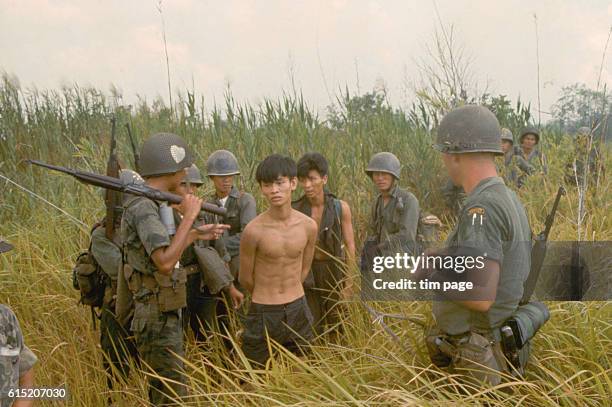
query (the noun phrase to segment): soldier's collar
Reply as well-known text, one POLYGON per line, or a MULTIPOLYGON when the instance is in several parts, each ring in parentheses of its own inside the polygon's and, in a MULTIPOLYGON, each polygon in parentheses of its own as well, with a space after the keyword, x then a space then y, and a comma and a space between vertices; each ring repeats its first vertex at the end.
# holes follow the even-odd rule
POLYGON ((502 178, 498 176, 493 176, 495 177, 489 177, 484 179, 480 181, 470 194, 470 196, 477 194, 481 192, 488 187, 492 185, 499 184, 505 184, 502 178))

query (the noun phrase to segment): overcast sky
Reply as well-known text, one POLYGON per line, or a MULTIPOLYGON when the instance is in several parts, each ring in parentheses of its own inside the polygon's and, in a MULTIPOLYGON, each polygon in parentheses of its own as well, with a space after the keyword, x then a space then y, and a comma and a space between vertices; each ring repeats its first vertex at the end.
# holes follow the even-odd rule
MULTIPOLYGON (((363 93, 384 81, 393 104, 405 103, 407 95, 404 85, 418 78, 417 61, 425 55, 425 44, 430 43, 437 23, 433 1, 382 0, 242 1, 165 0, 162 4, 173 88, 183 90, 194 86, 197 93, 204 95, 207 106, 221 100, 228 82, 236 99, 258 103, 264 97, 276 97, 291 88, 290 71, 309 103, 320 109, 331 102, 325 85, 334 96, 340 86, 356 91, 358 82, 363 93)), ((112 83, 119 88, 129 103, 139 94, 150 99, 159 96, 168 97, 161 20, 156 1, 82 1, 0 0, 0 69, 18 76, 22 87, 55 88, 68 84, 91 85, 107 91, 112 83)), ((564 85, 581 81, 595 88, 608 31, 612 23, 612 2, 608 0, 571 1, 557 0, 437 0, 437 6, 444 24, 454 24, 456 37, 474 59, 473 70, 482 85, 488 82, 490 92, 508 94, 514 101, 518 96, 536 106, 537 85, 535 32, 533 14, 537 14, 539 30, 542 110, 549 110, 564 85)), ((609 54, 603 67, 602 82, 612 86, 612 58, 609 54)))

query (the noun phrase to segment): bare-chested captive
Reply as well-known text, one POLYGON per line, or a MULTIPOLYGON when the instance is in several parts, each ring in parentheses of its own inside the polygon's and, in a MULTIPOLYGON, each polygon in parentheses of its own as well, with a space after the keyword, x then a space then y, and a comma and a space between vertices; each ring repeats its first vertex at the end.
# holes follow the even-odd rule
POLYGON ((269 208, 249 223, 243 231, 240 247, 240 284, 252 294, 252 301, 246 321, 242 347, 246 357, 257 366, 264 365, 270 356, 267 338, 277 342, 293 352, 303 353, 304 347, 313 338, 312 325, 312 316, 306 301, 302 284, 309 272, 313 257, 318 225, 313 219, 291 208, 292 191, 297 187, 297 166, 292 158, 274 154, 264 159, 259 165, 256 172, 256 179, 268 204, 269 208))

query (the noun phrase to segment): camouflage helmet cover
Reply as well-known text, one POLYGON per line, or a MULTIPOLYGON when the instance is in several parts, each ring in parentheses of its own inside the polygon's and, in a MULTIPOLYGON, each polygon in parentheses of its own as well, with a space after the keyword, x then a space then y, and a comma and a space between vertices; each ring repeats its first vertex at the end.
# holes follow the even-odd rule
POLYGON ((13 247, 10 243, 6 241, 1 237, 0 238, 0 253, 8 252, 9 251, 13 249, 13 247))
POLYGON ((238 163, 235 156, 230 151, 224 150, 215 150, 208 158, 206 165, 207 175, 210 176, 222 176, 239 175, 240 173, 238 163))
POLYGON ((384 172, 393 175, 396 179, 400 180, 400 174, 401 166, 400 162, 397 157, 393 154, 389 152, 380 152, 372 156, 366 169, 366 173, 371 177, 373 172, 384 172))
POLYGON ((194 164, 193 164, 187 169, 187 173, 185 177, 182 182, 183 183, 189 183, 195 185, 201 185, 204 183, 201 177, 200 171, 198 167, 194 164))
POLYGON ((193 156, 191 151, 186 142, 180 136, 170 133, 157 133, 145 140, 141 148, 140 157, 141 168, 140 169, 140 175, 146 177, 166 175, 175 173, 189 167, 193 162, 193 156))
POLYGON ((513 144, 514 143, 513 139, 513 135, 511 131, 510 130, 506 128, 502 128, 501 131, 501 137, 502 141, 506 140, 513 144))
POLYGON ((540 135, 538 131, 538 130, 533 127, 527 127, 521 132, 520 141, 522 143, 525 136, 529 135, 530 134, 534 135, 536 139, 536 144, 539 144, 540 139, 540 135))
POLYGON ((466 105, 452 110, 444 116, 439 125, 437 132, 436 144, 434 144, 434 148, 444 153, 455 154, 477 152, 488 152, 496 154, 503 154, 501 147, 501 129, 498 120, 492 112, 483 106, 471 105, 466 105))

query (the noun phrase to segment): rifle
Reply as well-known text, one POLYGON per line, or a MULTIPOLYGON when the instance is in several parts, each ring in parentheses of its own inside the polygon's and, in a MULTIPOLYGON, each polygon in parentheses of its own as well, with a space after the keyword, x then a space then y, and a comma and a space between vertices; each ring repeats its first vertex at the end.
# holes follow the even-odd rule
MULTIPOLYGON (((112 240, 114 232, 115 222, 115 212, 117 207, 120 206, 120 198, 117 192, 111 189, 107 189, 105 195, 106 212, 105 225, 105 232, 107 239, 112 240)), ((110 151, 106 169, 106 175, 110 177, 117 178, 119 177, 119 164, 117 155, 116 136, 116 117, 111 117, 111 130, 110 151)))
MULTIPOLYGON (((26 160, 26 162, 56 171, 58 171, 72 176, 83 183, 100 187, 110 190, 126 193, 139 196, 143 196, 156 201, 163 201, 175 204, 179 204, 183 201, 181 196, 167 192, 161 191, 146 185, 138 185, 132 184, 124 185, 120 179, 98 174, 73 169, 49 164, 36 160, 26 160)), ((204 202, 202 204, 202 211, 209 212, 218 215, 225 216, 227 212, 226 208, 204 202)), ((205 215, 200 212, 200 216, 205 215)))
POLYGON ((131 128, 129 123, 126 123, 125 126, 127 130, 128 136, 130 140, 131 146, 133 153, 134 159, 134 163, 136 172, 140 173, 140 159, 136 144, 132 135, 131 128))
POLYGON ((537 280, 545 258, 547 247, 547 242, 555 217, 561 197, 567 193, 562 185, 559 188, 551 211, 547 217, 545 223, 545 228, 540 234, 536 236, 534 244, 531 250, 531 263, 530 272, 527 279, 524 284, 524 289, 523 296, 520 302, 521 305, 528 303, 534 291, 537 280))

